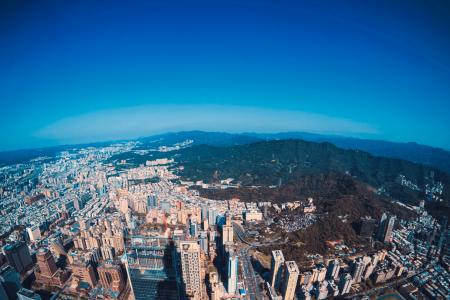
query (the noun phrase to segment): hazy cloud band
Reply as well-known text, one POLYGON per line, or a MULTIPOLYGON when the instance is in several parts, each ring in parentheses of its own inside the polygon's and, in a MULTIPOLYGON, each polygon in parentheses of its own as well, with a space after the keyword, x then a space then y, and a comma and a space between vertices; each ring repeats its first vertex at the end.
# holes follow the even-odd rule
POLYGON ((122 139, 135 138, 168 131, 195 130, 239 132, 264 132, 303 131, 315 133, 359 136, 357 135, 376 135, 379 131, 370 125, 349 120, 331 117, 323 115, 304 112, 235 106, 197 105, 193 106, 185 105, 152 105, 100 111, 63 119, 39 130, 35 133, 36 137, 44 138, 56 141, 60 143, 80 143, 116 139, 122 139))

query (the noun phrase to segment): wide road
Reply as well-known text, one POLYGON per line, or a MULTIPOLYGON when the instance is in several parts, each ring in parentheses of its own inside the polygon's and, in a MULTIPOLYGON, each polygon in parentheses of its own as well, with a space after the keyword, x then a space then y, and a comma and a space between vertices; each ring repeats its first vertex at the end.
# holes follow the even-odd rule
POLYGON ((246 235, 239 224, 233 223, 234 233, 238 240, 247 245, 243 248, 239 252, 243 270, 244 276, 244 280, 247 291, 247 297, 251 300, 259 300, 263 299, 259 286, 258 281, 257 275, 256 275, 250 260, 249 249, 255 246, 250 243, 246 241, 246 235))

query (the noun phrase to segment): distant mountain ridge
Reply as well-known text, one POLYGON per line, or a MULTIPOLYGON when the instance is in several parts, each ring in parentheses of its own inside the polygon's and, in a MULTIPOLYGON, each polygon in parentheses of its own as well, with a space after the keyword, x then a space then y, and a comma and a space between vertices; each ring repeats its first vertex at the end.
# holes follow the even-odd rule
POLYGON ((302 140, 316 142, 328 142, 340 148, 364 151, 376 156, 402 159, 417 163, 435 167, 450 173, 450 152, 443 149, 419 144, 411 142, 405 143, 347 137, 316 134, 301 132, 259 133, 243 133, 237 134, 221 132, 189 131, 170 133, 138 139, 146 145, 153 141, 154 144, 173 144, 181 142, 188 139, 194 140, 194 144, 203 144, 217 146, 229 146, 246 144, 266 140, 300 139, 302 140))
POLYGON ((364 139, 348 137, 315 134, 300 132, 285 132, 287 133, 266 134, 248 133, 248 135, 261 138, 266 140, 285 139, 293 138, 316 142, 329 142, 340 148, 359 150, 365 151, 373 155, 386 157, 403 159, 422 164, 433 166, 450 173, 450 151, 435 147, 423 145, 413 142, 405 142, 405 143, 380 140, 364 139))
MULTIPOLYGON (((439 148, 413 143, 401 143, 378 140, 362 139, 348 137, 324 135, 301 132, 259 133, 236 133, 216 132, 194 131, 183 131, 179 132, 172 132, 136 139, 142 143, 141 147, 143 148, 172 145, 187 140, 193 140, 194 145, 204 144, 223 147, 247 144, 267 140, 298 139, 315 142, 328 142, 338 147, 346 149, 361 150, 376 156, 404 159, 409 161, 436 167, 450 174, 450 152, 439 148)), ((81 145, 65 145, 35 149, 30 149, 7 151, 0 151, 0 166, 5 165, 24 162, 40 156, 54 156, 59 152, 69 149, 86 146, 101 146, 118 141, 111 141, 109 142, 104 142, 81 145)))

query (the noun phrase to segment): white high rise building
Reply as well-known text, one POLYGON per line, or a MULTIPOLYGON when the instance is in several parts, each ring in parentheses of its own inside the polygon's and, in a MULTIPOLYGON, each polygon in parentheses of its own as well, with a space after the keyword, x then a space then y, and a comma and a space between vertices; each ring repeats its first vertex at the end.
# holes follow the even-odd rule
POLYGON ((280 288, 280 284, 281 280, 284 261, 285 261, 284 256, 281 250, 274 250, 273 252, 272 250, 271 271, 271 285, 274 289, 278 290, 280 288))
POLYGON ((282 290, 283 300, 293 300, 295 297, 295 293, 297 285, 299 274, 299 270, 297 265, 295 261, 286 261, 285 264, 285 269, 284 273, 283 286, 282 290))
POLYGON ((31 241, 41 240, 40 239, 42 238, 41 233, 39 227, 40 226, 32 226, 27 228, 27 232, 31 241))
POLYGON ((227 262, 227 288, 228 294, 233 295, 237 294, 238 273, 238 256, 233 252, 235 251, 230 251, 227 262))

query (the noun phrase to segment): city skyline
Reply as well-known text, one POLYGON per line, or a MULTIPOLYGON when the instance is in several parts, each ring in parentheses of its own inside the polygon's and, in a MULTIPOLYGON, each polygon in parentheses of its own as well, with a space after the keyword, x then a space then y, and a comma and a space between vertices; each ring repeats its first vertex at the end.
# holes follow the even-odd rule
POLYGON ((111 1, 106 9, 101 2, 67 4, 51 1, 46 3, 2 2, 0 24, 3 35, 0 39, 0 88, 3 106, 0 123, 2 127, 0 150, 31 148, 61 144, 135 137, 168 131, 205 129, 207 123, 193 124, 193 120, 209 120, 214 107, 221 108, 214 114, 216 130, 237 132, 248 131, 302 131, 418 143, 450 149, 449 121, 446 113, 449 108, 450 53, 448 4, 440 2, 426 4, 419 1, 399 2, 364 2, 348 1, 345 5, 323 2, 309 3, 241 2, 137 2, 127 5, 111 1), (155 107, 159 109, 163 124, 153 124, 148 121, 155 107), (121 115, 123 127, 114 126, 121 115), (290 116, 287 121, 284 117, 287 112, 290 116))
POLYGON ((408 0, 302 0, 232 0, 42 1, 0 0, 0 300, 203 300, 450 299, 450 100, 450 1, 408 0))

